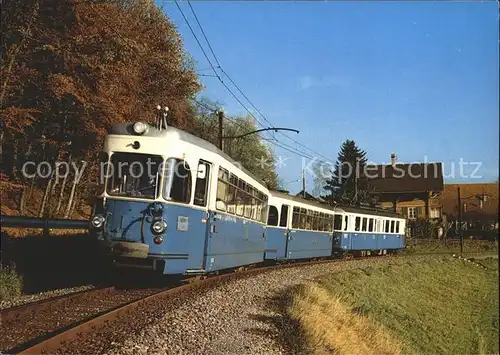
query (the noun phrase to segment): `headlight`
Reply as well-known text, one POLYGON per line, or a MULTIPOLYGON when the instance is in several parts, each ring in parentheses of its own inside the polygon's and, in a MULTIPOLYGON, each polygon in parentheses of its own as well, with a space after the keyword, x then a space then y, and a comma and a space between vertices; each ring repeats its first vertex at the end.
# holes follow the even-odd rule
POLYGON ((147 124, 146 124, 142 122, 136 122, 135 124, 134 122, 133 128, 134 132, 138 134, 143 134, 147 131, 148 127, 147 124))
POLYGON ((153 233, 156 234, 161 234, 165 232, 167 228, 167 223, 163 220, 155 220, 152 224, 151 228, 153 233))
POLYGON ((105 221, 105 220, 104 216, 100 215, 96 215, 92 218, 91 223, 94 228, 101 228, 103 225, 105 221))

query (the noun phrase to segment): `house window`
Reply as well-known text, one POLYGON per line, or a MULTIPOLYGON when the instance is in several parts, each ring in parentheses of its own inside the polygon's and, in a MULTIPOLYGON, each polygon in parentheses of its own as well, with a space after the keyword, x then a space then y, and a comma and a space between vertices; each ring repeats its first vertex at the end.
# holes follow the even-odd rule
POLYGON ((440 209, 438 208, 431 208, 430 211, 430 218, 440 218, 440 209))
POLYGON ((417 208, 415 207, 408 207, 408 219, 416 219, 417 215, 417 208))

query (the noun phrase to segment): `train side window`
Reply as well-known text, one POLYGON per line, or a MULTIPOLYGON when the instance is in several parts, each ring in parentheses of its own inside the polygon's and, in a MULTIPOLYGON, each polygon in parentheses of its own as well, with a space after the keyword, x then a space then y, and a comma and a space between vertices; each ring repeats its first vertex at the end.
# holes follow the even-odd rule
POLYGON ((400 223, 398 220, 396 223, 396 228, 395 232, 399 234, 400 232, 400 223))
POLYGON ((368 231, 372 232, 374 228, 373 229, 374 225, 374 220, 375 219, 371 218, 370 217, 368 227, 368 231))
POLYGON ((344 217, 344 231, 347 231, 348 227, 348 223, 349 219, 347 215, 345 216, 344 217))
POLYGON ((391 233, 394 233, 395 226, 395 222, 393 219, 391 222, 391 233))
POLYGON ((323 216, 323 229, 324 231, 328 231, 330 230, 329 225, 329 215, 325 213, 323 216))
POLYGON ((333 229, 336 230, 341 230, 342 226, 342 216, 340 215, 334 215, 334 222, 333 229))
MULTIPOLYGON (((267 209, 267 205, 265 204, 259 191, 257 190, 255 190, 255 219, 258 221, 262 221, 262 217, 263 212, 262 211, 267 209)), ((268 213, 269 212, 265 212, 263 213, 268 213)))
POLYGON ((256 206, 256 201, 254 197, 255 195, 255 189, 252 185, 249 194, 249 204, 250 214, 249 218, 252 219, 257 219, 253 216, 255 215, 254 210, 255 204, 256 206))
POLYGON ((312 229, 316 231, 319 230, 319 213, 316 211, 312 211, 312 220, 313 218, 312 225, 312 229))
POLYGON ((268 206, 268 199, 267 195, 264 194, 259 192, 259 197, 260 201, 259 203, 260 209, 259 220, 264 223, 265 223, 265 217, 267 212, 268 206))
POLYGON ((237 183, 235 187, 236 193, 236 214, 239 216, 243 216, 244 212, 244 203, 245 193, 242 189, 245 183, 243 180, 237 178, 237 183))
POLYGON ((271 205, 269 205, 268 219, 267 224, 271 226, 277 226, 278 224, 278 210, 275 206, 271 205))
POLYGON ((332 232, 333 230, 333 215, 328 214, 326 215, 327 227, 327 231, 332 232))
POLYGON ((216 196, 216 208, 217 210, 226 211, 226 205, 227 201, 226 200, 228 193, 228 183, 224 177, 226 176, 227 178, 227 172, 223 168, 219 168, 218 177, 217 191, 216 196))
POLYGON ((197 178, 195 187, 194 200, 194 205, 201 206, 205 207, 207 205, 208 195, 208 185, 210 173, 210 165, 206 162, 200 160, 198 165, 197 178))
POLYGON ((361 227, 361 217, 356 217, 355 220, 355 231, 360 231, 361 227))
POLYGON ((299 228, 302 229, 306 229, 306 222, 307 218, 306 211, 304 208, 300 208, 299 221, 299 228))
POLYGON ((251 218, 252 198, 251 196, 253 187, 249 184, 247 184, 244 196, 244 216, 247 218, 251 218))
POLYGON ((328 214, 325 214, 325 231, 331 232, 332 230, 331 225, 331 221, 333 216, 328 214))
POLYGON ((312 228, 312 215, 310 210, 306 209, 304 209, 304 213, 306 217, 305 220, 305 225, 304 229, 309 230, 313 229, 312 228))
POLYGON ((300 228, 300 210, 298 207, 294 207, 293 209, 292 222, 292 228, 300 228))
POLYGON ((389 220, 385 220, 385 233, 389 233, 390 226, 390 222, 389 220))
POLYGON ((166 163, 166 167, 163 196, 167 201, 171 201, 183 203, 189 203, 191 195, 191 173, 189 165, 187 162, 179 159, 169 158, 166 163))
POLYGON ((365 218, 367 217, 363 218, 362 223, 362 231, 367 231, 367 218, 365 218))
POLYGON ((289 206, 287 205, 282 205, 281 210, 280 221, 279 226, 282 227, 287 227, 288 212, 289 206))

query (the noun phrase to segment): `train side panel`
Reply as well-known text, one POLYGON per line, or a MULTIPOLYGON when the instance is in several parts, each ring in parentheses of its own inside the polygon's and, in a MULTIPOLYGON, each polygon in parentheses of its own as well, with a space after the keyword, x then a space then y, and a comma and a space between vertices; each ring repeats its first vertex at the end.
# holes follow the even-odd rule
POLYGON ((297 230, 291 230, 288 237, 286 257, 288 259, 298 259, 330 256, 332 252, 332 234, 325 232, 317 232, 297 230))
POLYGON ((267 226, 266 231, 266 242, 265 259, 269 260, 284 259, 286 256, 286 249, 288 236, 289 234, 287 228, 280 228, 267 226))
POLYGON ((369 233, 351 233, 351 243, 350 250, 374 250, 378 249, 377 243, 379 235, 373 233, 367 232, 369 233))
POLYGON ((211 226, 207 240, 206 257, 206 271, 214 271, 262 262, 264 257, 265 245, 265 226, 261 223, 249 220, 232 215, 216 212, 210 212, 211 226))

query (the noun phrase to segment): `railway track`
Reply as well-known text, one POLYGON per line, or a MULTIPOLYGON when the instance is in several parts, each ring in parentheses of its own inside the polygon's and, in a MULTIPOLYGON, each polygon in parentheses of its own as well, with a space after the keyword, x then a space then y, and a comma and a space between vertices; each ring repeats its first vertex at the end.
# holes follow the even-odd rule
POLYGON ((144 314, 155 309, 155 305, 168 303, 173 305, 195 295, 199 292, 218 284, 278 269, 306 266, 324 263, 333 263, 354 260, 395 257, 394 255, 370 256, 345 259, 330 259, 274 265, 240 270, 212 276, 205 278, 190 278, 182 285, 171 286, 160 289, 147 289, 121 290, 111 287, 75 293, 4 310, 1 313, 3 338, 1 342, 0 352, 27 354, 52 354, 59 353, 64 354, 75 353, 75 349, 83 350, 86 339, 94 337, 105 338, 112 342, 111 334, 116 326, 121 326, 132 329, 131 324, 140 324, 148 321, 150 317, 144 314))
POLYGON ((166 287, 162 289, 145 289, 121 290, 114 287, 109 287, 84 291, 72 294, 61 296, 7 309, 1 311, 2 322, 1 329, 3 336, 0 342, 0 352, 26 354, 37 354, 72 353, 76 349, 83 349, 77 345, 84 342, 86 337, 98 336, 106 338, 106 332, 118 323, 126 324, 135 321, 135 315, 146 309, 150 309, 159 303, 180 301, 188 293, 193 295, 200 291, 221 283, 262 273, 281 268, 290 268, 325 263, 339 262, 346 259, 329 259, 267 266, 256 268, 242 269, 232 272, 202 278, 192 277, 184 280, 184 284, 166 287))
POLYGON ((0 329, 2 336, 0 343, 0 353, 17 353, 37 344, 42 344, 73 328, 89 320, 116 308, 166 289, 118 289, 113 286, 78 292, 46 299, 31 303, 2 310, 0 314, 2 319, 0 329))

